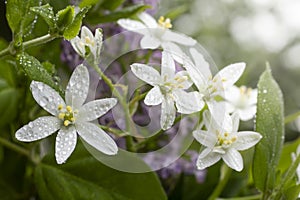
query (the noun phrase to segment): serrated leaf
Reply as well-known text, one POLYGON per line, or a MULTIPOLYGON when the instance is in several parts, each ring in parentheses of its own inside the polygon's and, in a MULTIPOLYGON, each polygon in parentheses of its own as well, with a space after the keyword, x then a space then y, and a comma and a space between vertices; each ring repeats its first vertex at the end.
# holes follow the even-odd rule
POLYGON ((64 31, 66 27, 68 27, 72 22, 74 18, 75 13, 74 8, 73 6, 67 6, 66 8, 61 10, 57 12, 56 16, 57 22, 57 27, 62 31, 64 31))
POLYGON ((272 76, 270 68, 267 67, 266 71, 262 74, 259 80, 258 85, 258 101, 257 105, 256 126, 256 131, 260 133, 263 137, 260 142, 256 145, 255 150, 253 165, 253 176, 255 185, 259 190, 263 191, 264 195, 269 195, 272 191, 275 185, 276 168, 277 168, 281 153, 284 139, 284 113, 283 100, 282 93, 278 85, 272 76))
POLYGON ((143 11, 148 8, 150 8, 150 6, 146 5, 135 5, 131 6, 125 7, 123 9, 116 11, 106 15, 101 15, 97 13, 90 15, 88 19, 90 23, 96 24, 101 23, 114 22, 122 18, 129 18, 143 11))
POLYGON ((86 13, 87 13, 90 8, 91 7, 83 7, 75 17, 71 24, 65 28, 63 35, 65 39, 69 40, 77 36, 80 30, 83 18, 84 18, 86 13))
POLYGON ((113 0, 115 1, 108 0, 104 0, 104 1, 101 5, 103 8, 108 10, 112 11, 116 10, 119 6, 125 2, 125 0, 113 0))
POLYGON ((56 19, 53 11, 53 7, 48 4, 44 4, 46 5, 36 7, 32 7, 30 10, 41 16, 45 21, 48 25, 50 29, 55 29, 56 27, 56 19))
MULTIPOLYGON (((48 172, 41 177, 41 172, 37 172, 35 179, 39 194, 43 193, 44 196, 57 195, 53 193, 59 193, 59 189, 54 188, 60 186, 66 193, 73 190, 74 187, 79 188, 81 187, 82 183, 87 183, 85 189, 81 191, 76 191, 76 195, 83 195, 89 188, 89 193, 100 196, 103 191, 115 200, 147 200, 158 199, 162 200, 167 199, 165 195, 158 179, 154 172, 142 173, 138 174, 134 173, 128 173, 115 170, 103 164, 97 160, 79 143, 72 155, 64 165, 57 165, 54 159, 54 154, 45 157, 39 168, 43 171, 51 171, 52 175, 48 172), (68 182, 69 178, 72 182, 68 182)), ((107 199, 103 198, 89 198, 92 199, 107 199)), ((59 200, 64 198, 55 198, 59 200)))
POLYGON ((62 94, 62 90, 58 85, 53 79, 52 77, 47 71, 36 58, 25 53, 22 53, 17 55, 17 64, 22 68, 28 77, 32 80, 33 80, 45 83, 46 84, 53 88, 62 94))

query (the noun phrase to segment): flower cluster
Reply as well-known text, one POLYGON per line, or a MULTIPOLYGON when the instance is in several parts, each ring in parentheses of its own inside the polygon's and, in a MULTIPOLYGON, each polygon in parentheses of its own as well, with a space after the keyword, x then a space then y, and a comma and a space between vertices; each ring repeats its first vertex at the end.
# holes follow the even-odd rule
MULTIPOLYGON (((143 35, 140 43, 141 49, 155 49, 162 48, 161 55, 161 64, 160 71, 144 63, 135 63, 131 65, 131 71, 138 78, 152 86, 145 96, 144 103, 148 106, 154 106, 161 105, 160 125, 162 130, 170 129, 173 125, 176 117, 176 112, 183 114, 203 113, 203 124, 193 128, 193 136, 201 144, 206 147, 200 154, 196 162, 197 169, 202 170, 216 163, 222 158, 227 165, 237 171, 241 171, 243 167, 243 159, 238 151, 247 149, 258 143, 261 138, 259 133, 251 131, 238 131, 239 125, 239 120, 249 120, 255 115, 257 90, 248 89, 244 86, 238 88, 234 85, 245 71, 245 63, 238 63, 227 66, 213 76, 209 64, 202 55, 195 47, 196 41, 188 36, 171 31, 172 26, 170 18, 160 17, 157 21, 145 12, 138 15, 140 21, 125 19, 118 20, 118 24, 126 29, 143 35), (182 68, 175 68, 176 64, 182 68)), ((100 117, 116 105, 117 100, 113 98, 100 99, 84 104, 89 90, 89 74, 87 68, 81 64, 75 68, 67 86, 64 101, 58 92, 41 82, 32 81, 31 86, 32 94, 37 103, 53 116, 47 117, 41 117, 20 128, 16 133, 16 138, 21 141, 30 142, 44 138, 57 131, 55 150, 56 161, 60 164, 67 160, 75 148, 78 134, 82 139, 103 153, 110 155, 116 154, 118 150, 116 143, 98 126, 90 122, 100 117)), ((95 29, 95 35, 84 25, 81 30, 81 37, 76 37, 70 41, 75 51, 91 65, 98 67, 102 45, 102 33, 100 29, 95 29)), ((108 79, 100 70, 100 78, 108 79)))
POLYGON ((245 68, 245 63, 240 63, 232 64, 224 68, 214 76, 212 75, 209 64, 205 59, 201 53, 194 48, 195 42, 192 38, 187 37, 169 30, 172 26, 170 18, 160 17, 157 22, 148 13, 142 13, 138 16, 141 21, 126 19, 122 19, 117 22, 125 29, 144 35, 140 42, 141 48, 150 49, 163 48, 160 73, 152 67, 141 63, 135 63, 131 65, 132 72, 140 79, 153 86, 146 96, 144 101, 146 105, 153 106, 161 104, 161 129, 166 130, 173 126, 176 112, 184 114, 191 114, 202 110, 206 104, 208 111, 204 111, 204 123, 207 130, 196 129, 193 133, 195 139, 200 143, 207 148, 202 151, 199 156, 197 162, 198 169, 204 169, 212 165, 222 158, 227 165, 237 171, 243 170, 243 161, 241 155, 237 150, 245 150, 255 145, 261 138, 260 133, 247 131, 243 132, 238 132, 239 120, 249 120, 255 116, 257 91, 249 89, 243 86, 239 89, 234 85, 244 72, 245 68), (176 73, 174 62, 177 61, 185 69, 176 73), (181 49, 180 45, 188 47, 191 58, 181 49), (198 90, 187 91, 194 84, 198 90), (230 117, 229 113, 233 113, 230 117))

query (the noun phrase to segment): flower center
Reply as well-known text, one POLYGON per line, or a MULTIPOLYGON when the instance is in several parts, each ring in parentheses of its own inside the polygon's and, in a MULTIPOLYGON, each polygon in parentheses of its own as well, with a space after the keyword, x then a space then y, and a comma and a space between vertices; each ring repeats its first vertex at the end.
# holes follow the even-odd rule
POLYGON ((183 83, 188 80, 188 77, 186 76, 179 76, 175 77, 173 81, 171 80, 168 81, 168 77, 166 75, 164 78, 164 84, 160 86, 161 90, 163 94, 170 93, 172 90, 177 89, 183 89, 184 87, 183 83))
POLYGON ((58 117, 60 119, 63 121, 64 126, 66 126, 66 127, 70 125, 70 124, 74 124, 74 123, 76 119, 75 115, 79 112, 76 109, 74 112, 71 106, 68 106, 64 107, 64 106, 60 104, 58 107, 59 112, 58 117))
POLYGON ((83 39, 85 39, 85 44, 93 46, 95 46, 95 44, 94 40, 90 40, 92 39, 87 36, 83 39))
POLYGON ((237 136, 233 135, 229 134, 231 133, 226 132, 222 134, 218 132, 217 133, 217 142, 218 146, 223 146, 221 147, 227 148, 233 143, 237 140, 237 136))
POLYGON ((161 16, 158 21, 158 23, 161 27, 169 29, 172 28, 171 20, 168 18, 165 19, 165 17, 161 16))

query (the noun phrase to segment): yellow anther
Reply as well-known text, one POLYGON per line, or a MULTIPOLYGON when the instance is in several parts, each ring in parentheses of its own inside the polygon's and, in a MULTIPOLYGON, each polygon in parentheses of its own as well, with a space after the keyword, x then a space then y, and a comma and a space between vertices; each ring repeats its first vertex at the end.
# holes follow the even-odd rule
POLYGON ((234 142, 237 140, 237 137, 235 136, 231 138, 231 141, 234 142))
POLYGON ((64 119, 65 115, 65 113, 59 113, 58 118, 60 119, 64 119))
POLYGON ((241 94, 245 94, 247 90, 248 89, 244 86, 241 86, 240 88, 240 92, 241 94))
POLYGON ((226 131, 224 134, 225 137, 228 137, 229 135, 226 131))
POLYGON ((161 27, 166 28, 172 28, 171 20, 168 18, 165 19, 165 17, 161 16, 158 21, 158 23, 161 27))
POLYGON ((66 109, 68 112, 72 112, 72 107, 71 106, 67 106, 66 109))
POLYGON ((221 81, 224 82, 228 80, 226 78, 222 78, 221 81))
POLYGON ((226 145, 230 144, 229 143, 229 141, 228 140, 224 140, 223 144, 224 143, 226 145))
POLYGON ((180 89, 184 88, 183 85, 178 85, 177 87, 180 89))
POLYGON ((75 120, 75 118, 73 116, 70 120, 72 121, 70 122, 74 122, 75 120))
POLYGON ((90 44, 90 45, 94 46, 94 44, 95 44, 93 40, 92 40, 87 36, 86 35, 85 40, 86 44, 90 44))
POLYGON ((64 126, 68 127, 67 126, 71 123, 69 120, 65 120, 64 122, 64 126))
POLYGON ((62 110, 63 109, 63 105, 61 104, 58 105, 58 110, 62 110))

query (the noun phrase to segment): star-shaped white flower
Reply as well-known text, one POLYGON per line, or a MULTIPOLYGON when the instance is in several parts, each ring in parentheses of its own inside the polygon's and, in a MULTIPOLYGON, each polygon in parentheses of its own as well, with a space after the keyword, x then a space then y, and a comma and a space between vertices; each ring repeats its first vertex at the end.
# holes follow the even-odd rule
POLYGON ((95 36, 93 36, 92 32, 85 26, 83 26, 81 30, 81 37, 76 36, 76 37, 70 40, 71 44, 74 49, 81 57, 85 58, 89 56, 90 55, 92 55, 95 62, 98 64, 100 58, 100 54, 102 45, 102 41, 103 37, 102 33, 99 28, 95 30, 95 36), (90 52, 85 51, 88 50, 85 48, 88 48, 90 52), (86 54, 91 53, 88 55, 86 54))
POLYGON ((257 96, 257 89, 252 89, 245 86, 238 87, 234 85, 233 86, 226 90, 225 93, 225 99, 227 102, 227 106, 226 108, 229 113, 233 113, 236 112, 240 115, 239 116, 242 121, 246 121, 251 119, 255 116, 256 112, 257 96))
POLYGON ((116 105, 117 101, 115 98, 110 98, 95 100, 82 105, 86 100, 89 88, 89 76, 87 68, 82 65, 77 66, 72 75, 67 86, 65 96, 65 102, 62 98, 56 91, 47 85, 41 82, 32 81, 30 86, 33 96, 37 103, 53 116, 48 116, 40 117, 19 129, 16 133, 15 137, 20 141, 27 142, 35 141, 46 137, 57 131, 55 150, 55 155, 57 163, 60 164, 65 162, 71 154, 75 148, 77 140, 77 133, 85 141, 98 150, 109 155, 113 155, 117 153, 118 147, 112 138, 100 128, 96 125, 90 122, 98 118, 104 114, 114 106, 116 105))
POLYGON ((216 163, 222 158, 225 163, 231 168, 237 171, 241 171, 243 168, 243 160, 241 154, 237 151, 248 149, 258 143, 262 137, 259 133, 251 131, 246 131, 238 132, 239 121, 239 117, 236 113, 231 116, 227 115, 222 122, 222 123, 215 121, 208 111, 205 111, 203 117, 204 115, 204 123, 208 131, 200 130, 195 130, 193 133, 194 138, 200 143, 206 147, 200 154, 196 164, 199 170, 204 169, 216 163))
POLYGON ((157 21, 150 15, 145 12, 138 14, 139 18, 142 22, 136 20, 126 19, 122 19, 118 20, 118 24, 125 29, 141 34, 144 36, 141 40, 140 43, 141 48, 146 49, 158 49, 156 48, 161 47, 164 49, 172 50, 172 55, 176 61, 178 61, 181 63, 183 53, 179 46, 174 43, 186 46, 192 46, 196 44, 196 41, 190 37, 168 30, 173 27, 169 18, 165 19, 164 17, 160 17, 158 21, 157 21))
POLYGON ((204 105, 204 103, 194 101, 200 95, 196 92, 189 92, 183 91, 189 88, 192 84, 186 71, 175 72, 175 64, 173 58, 168 52, 164 51, 162 53, 161 76, 158 71, 148 65, 135 63, 131 65, 131 69, 134 74, 140 79, 153 86, 146 96, 144 101, 146 105, 157 105, 162 104, 161 109, 161 119, 160 121, 162 129, 165 130, 171 127, 174 121, 176 113, 175 104, 176 103, 177 110, 179 113, 188 114, 198 111, 202 109, 204 105))
POLYGON ((240 77, 244 71, 245 67, 245 63, 238 63, 232 64, 226 67, 221 70, 213 77, 208 63, 200 53, 195 49, 191 47, 190 52, 193 58, 194 62, 187 57, 184 60, 184 66, 189 74, 192 80, 195 84, 199 92, 203 98, 198 100, 200 101, 204 100, 208 107, 208 108, 216 120, 223 120, 224 115, 226 112, 225 105, 223 101, 216 101, 216 97, 220 96, 224 98, 224 91, 228 88, 232 87, 234 84, 240 77))

